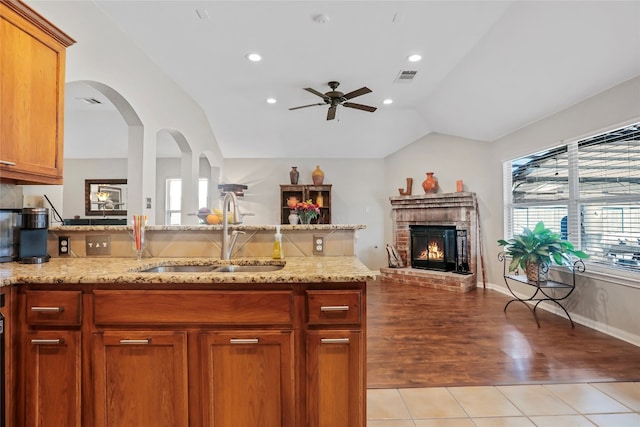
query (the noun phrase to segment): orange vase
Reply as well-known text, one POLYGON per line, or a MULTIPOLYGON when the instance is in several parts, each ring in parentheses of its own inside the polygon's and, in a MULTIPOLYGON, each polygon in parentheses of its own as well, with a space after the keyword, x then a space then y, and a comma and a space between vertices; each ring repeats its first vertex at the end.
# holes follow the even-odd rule
POLYGON ((324 173, 320 168, 318 164, 315 169, 312 173, 312 180, 314 185, 322 185, 324 180, 324 173))
POLYGON ((426 174, 427 178, 423 181, 422 186, 426 194, 433 194, 437 192, 438 188, 438 183, 437 179, 433 176, 433 172, 427 172, 426 174))

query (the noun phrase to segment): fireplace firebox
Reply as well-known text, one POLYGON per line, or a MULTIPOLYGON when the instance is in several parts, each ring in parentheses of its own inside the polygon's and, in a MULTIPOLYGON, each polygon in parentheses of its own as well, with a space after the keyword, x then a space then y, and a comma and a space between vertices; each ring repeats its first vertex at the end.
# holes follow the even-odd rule
POLYGON ((411 266, 414 268, 445 271, 454 271, 456 268, 456 226, 440 226, 410 225, 411 249, 411 266))

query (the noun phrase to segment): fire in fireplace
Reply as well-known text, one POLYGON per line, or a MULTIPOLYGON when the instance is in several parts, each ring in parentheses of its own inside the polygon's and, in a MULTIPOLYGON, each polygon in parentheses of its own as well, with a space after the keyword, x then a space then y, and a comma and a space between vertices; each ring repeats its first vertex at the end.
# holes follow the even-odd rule
POLYGON ((438 226, 410 225, 411 249, 411 267, 416 268, 444 271, 452 271, 456 269, 456 230, 455 226, 438 226))

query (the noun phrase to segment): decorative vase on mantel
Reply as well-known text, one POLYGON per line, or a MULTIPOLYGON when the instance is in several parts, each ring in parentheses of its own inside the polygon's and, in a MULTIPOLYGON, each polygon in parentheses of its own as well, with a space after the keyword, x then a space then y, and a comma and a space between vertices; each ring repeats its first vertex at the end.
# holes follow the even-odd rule
POLYGON ((299 171, 298 171, 296 166, 293 166, 289 174, 290 174, 290 181, 292 185, 294 185, 298 184, 299 175, 299 171))
POLYGON ((425 192, 425 194, 433 194, 437 193, 438 189, 438 180, 433 176, 434 172, 427 172, 426 174, 427 178, 423 181, 422 186, 425 192))

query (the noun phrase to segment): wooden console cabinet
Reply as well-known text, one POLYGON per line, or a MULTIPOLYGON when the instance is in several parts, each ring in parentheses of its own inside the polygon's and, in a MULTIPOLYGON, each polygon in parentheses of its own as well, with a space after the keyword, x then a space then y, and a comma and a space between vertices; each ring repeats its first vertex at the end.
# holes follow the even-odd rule
POLYGON ((291 212, 291 208, 288 204, 288 200, 296 200, 300 202, 311 200, 313 204, 318 204, 320 209, 320 215, 311 221, 312 224, 331 224, 332 221, 331 216, 332 207, 331 200, 331 192, 332 184, 327 185, 280 185, 280 198, 281 224, 289 224, 289 216, 291 212))
POLYGON ((65 69, 65 48, 75 43, 72 39, 22 2, 14 0, 0 0, 0 32, 2 40, 0 51, 0 139, 0 181, 24 184, 62 184, 63 164, 63 141, 65 69))
POLYGON ((18 368, 17 425, 31 427, 91 425, 97 427, 120 426, 189 427, 301 427, 305 426, 364 427, 366 422, 365 331, 365 283, 296 284, 239 284, 211 287, 205 284, 155 285, 54 285, 21 285, 18 294, 19 352, 24 363, 18 368))

